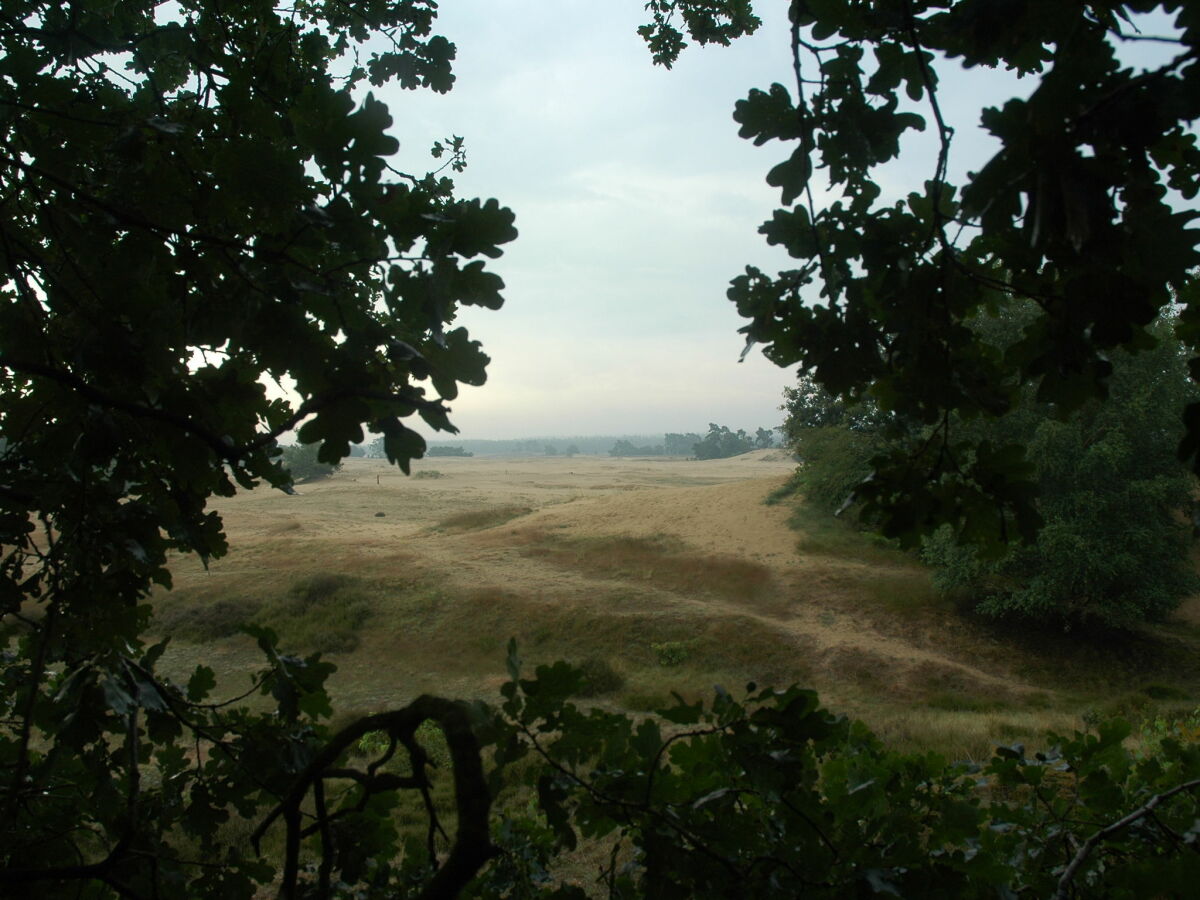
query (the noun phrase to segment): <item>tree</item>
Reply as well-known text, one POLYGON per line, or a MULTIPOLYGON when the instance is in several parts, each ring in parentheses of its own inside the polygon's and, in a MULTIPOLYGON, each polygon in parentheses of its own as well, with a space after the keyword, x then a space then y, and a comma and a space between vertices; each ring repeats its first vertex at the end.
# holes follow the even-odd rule
MULTIPOLYGON (((444 169, 461 170, 466 157, 458 137, 433 146, 441 168, 431 174, 398 172, 386 160, 397 148, 387 108, 368 89, 392 80, 409 89, 449 90, 454 45, 432 32, 435 5, 424 0, 311 0, 282 4, 4 0, 0 5, 0 428, 0 628, 0 894, 22 896, 244 897, 278 874, 293 892, 298 873, 295 855, 273 866, 252 852, 214 842, 231 809, 244 818, 274 810, 289 841, 298 840, 299 803, 322 785, 321 752, 339 753, 325 724, 327 662, 284 655, 266 630, 255 630, 266 659, 255 689, 275 699, 272 713, 208 702, 214 673, 201 665, 186 685, 171 684, 154 672, 165 645, 146 646, 147 596, 153 584, 170 586, 167 553, 181 550, 212 559, 227 550, 220 520, 205 504, 240 488, 290 483, 277 438, 295 428, 324 464, 335 464, 370 430, 382 436, 383 454, 406 470, 425 442, 404 423, 415 414, 434 430, 453 431, 446 406, 462 383, 482 384, 487 358, 453 318, 460 303, 500 307, 502 281, 483 266, 514 236, 513 215, 495 201, 457 200, 444 169)), ((362 783, 366 808, 321 826, 328 861, 313 884, 357 878, 387 820, 381 785, 362 783), (349 826, 361 839, 357 852, 333 837, 349 826)), ((486 854, 486 790, 469 765, 457 769, 477 790, 461 792, 459 829, 483 828, 483 838, 427 876, 444 891, 469 879, 486 854)), ((425 717, 441 722, 456 753, 479 752, 463 706, 432 700, 375 723, 394 741, 407 742, 425 717)))
POLYGON ((289 473, 294 482, 312 481, 330 475, 341 467, 340 464, 323 462, 318 459, 319 446, 311 444, 307 445, 300 444, 284 447, 281 461, 283 466, 289 473))
POLYGON ((754 441, 754 445, 756 449, 769 449, 775 446, 775 438, 773 429, 760 428, 756 430, 754 441))
POLYGON ((671 456, 690 456, 693 452, 695 444, 701 440, 701 435, 694 433, 667 433, 664 437, 664 454, 671 456))
MULTIPOLYGON (((1022 402, 1000 419, 954 420, 953 426, 979 447, 1029 446, 1031 477, 1038 490, 1034 508, 1045 523, 1033 540, 1012 540, 998 552, 959 542, 947 528, 926 539, 922 555, 935 569, 935 583, 965 606, 991 616, 1017 618, 1057 626, 1093 623, 1122 627, 1161 618, 1200 586, 1194 568, 1189 521, 1196 481, 1175 455, 1177 412, 1197 394, 1188 380, 1184 348, 1174 336, 1174 320, 1167 317, 1154 327, 1155 347, 1135 353, 1114 353, 1109 397, 1064 416, 1027 389, 1022 402)), ((789 416, 785 427, 802 462, 796 481, 807 502, 828 511, 848 512, 860 524, 870 526, 853 498, 864 478, 870 477, 872 460, 893 442, 908 439, 896 422, 881 417, 873 410, 847 405, 802 381, 800 388, 787 390, 789 416)), ((1018 340, 1032 313, 973 322, 972 326, 999 354, 1018 340)), ((932 434, 928 426, 914 436, 932 434)))
POLYGON ((930 540, 923 554, 936 567, 935 582, 967 604, 991 616, 1009 616, 1067 626, 1094 623, 1118 627, 1163 618, 1200 585, 1192 555, 1191 514, 1197 481, 1176 457, 1177 411, 1197 395, 1187 376, 1186 352, 1173 334, 1174 321, 1164 318, 1152 332, 1160 343, 1136 354, 1114 353, 1107 400, 1089 402, 1064 421, 1029 395, 1025 405, 998 420, 963 424, 980 444, 1018 443, 1029 447, 1038 491, 1037 508, 1045 523, 1034 540, 1014 542, 1001 558, 982 558, 975 548, 959 545, 942 532, 930 540))
MULTIPOLYGON (((977 540, 999 541, 1015 530, 1028 539, 1039 525, 1027 463, 1018 446, 984 453, 953 423, 1010 411, 1029 383, 1040 401, 1068 411, 1105 396, 1114 349, 1145 347, 1158 312, 1174 300, 1180 303, 1179 333, 1193 356, 1200 347, 1200 308, 1191 271, 1200 264, 1192 222, 1199 214, 1177 203, 1200 193, 1200 148, 1188 124, 1200 117, 1200 18, 1195 5, 1178 0, 1001 5, 988 0, 796 0, 789 10, 793 69, 788 82, 752 90, 734 111, 741 135, 759 145, 780 140, 787 156, 766 175, 783 202, 759 231, 796 260, 796 267, 772 276, 753 266, 734 279, 728 294, 748 322, 741 331, 778 365, 796 365, 834 396, 871 399, 882 413, 931 427, 932 437, 895 447, 873 461, 873 476, 858 492, 884 532, 912 544, 941 524, 977 540), (959 185, 949 179, 956 136, 975 121, 950 121, 939 97, 939 79, 956 65, 1003 67, 1035 83, 998 107, 982 109, 978 121, 1001 145, 959 185), (876 169, 899 156, 906 133, 929 128, 938 141, 924 188, 901 199, 882 195, 876 169), (977 315, 1027 301, 1036 303, 1037 314, 1009 353, 996 357, 967 325, 977 315), (1117 51, 1126 44, 1158 47, 1161 60, 1143 68, 1122 65, 1117 51), (1174 19, 1163 34, 1140 29, 1138 15, 1157 11, 1174 19), (830 188, 830 201, 817 208, 817 172, 830 188)), ((656 0, 643 34, 659 63, 672 64, 689 36, 698 43, 726 43, 760 25, 745 1, 656 0)), ((1178 429, 1181 456, 1200 468, 1200 405, 1192 402, 1178 429)))
POLYGON ((696 459, 710 459, 725 458, 747 452, 755 447, 754 441, 741 429, 733 433, 729 427, 710 423, 708 432, 703 439, 693 445, 693 453, 696 459))
POLYGON ((609 451, 609 456, 619 457, 642 456, 650 456, 663 455, 663 448, 660 446, 638 446, 626 439, 622 439, 615 442, 613 446, 609 451))

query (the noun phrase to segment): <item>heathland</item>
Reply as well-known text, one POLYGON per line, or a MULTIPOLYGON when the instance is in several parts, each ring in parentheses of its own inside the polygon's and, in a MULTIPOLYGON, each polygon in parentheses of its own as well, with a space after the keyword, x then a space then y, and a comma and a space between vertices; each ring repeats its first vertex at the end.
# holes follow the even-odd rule
POLYGON ((737 692, 747 683, 814 686, 828 707, 863 719, 896 748, 933 747, 956 758, 983 758, 996 743, 1042 745, 1046 731, 1068 732, 1109 714, 1141 720, 1195 706, 1200 695, 1200 600, 1188 601, 1167 624, 1120 635, 1038 634, 973 619, 938 597, 925 570, 914 558, 805 508, 801 499, 770 503, 795 467, 788 453, 768 450, 712 461, 596 457, 442 458, 417 461, 408 477, 382 460, 354 458, 332 477, 299 486, 295 495, 263 489, 216 501, 230 540, 231 552, 205 567, 192 556, 173 561, 175 590, 157 594, 155 630, 175 635, 163 669, 180 676, 200 661, 217 669, 224 689, 236 691, 261 664, 261 652, 238 628, 243 621, 270 626, 294 652, 322 651, 339 666, 330 686, 342 716, 397 707, 422 693, 495 700, 504 676, 504 646, 514 636, 529 663, 568 659, 590 672, 594 702, 641 713, 669 702, 672 691, 688 698, 709 695, 715 683, 737 692))

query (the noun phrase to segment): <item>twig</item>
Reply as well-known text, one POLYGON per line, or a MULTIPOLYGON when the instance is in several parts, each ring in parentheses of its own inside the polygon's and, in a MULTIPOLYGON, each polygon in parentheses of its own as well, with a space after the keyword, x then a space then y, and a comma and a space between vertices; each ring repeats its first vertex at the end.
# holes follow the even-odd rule
POLYGON ((1195 779, 1179 785, 1167 791, 1152 797, 1147 803, 1115 822, 1101 829, 1087 839, 1060 877, 1055 895, 1056 900, 1066 900, 1071 882, 1096 846, 1105 839, 1144 817, 1152 815, 1154 811, 1163 801, 1183 792, 1193 790, 1200 786, 1200 779, 1195 779))

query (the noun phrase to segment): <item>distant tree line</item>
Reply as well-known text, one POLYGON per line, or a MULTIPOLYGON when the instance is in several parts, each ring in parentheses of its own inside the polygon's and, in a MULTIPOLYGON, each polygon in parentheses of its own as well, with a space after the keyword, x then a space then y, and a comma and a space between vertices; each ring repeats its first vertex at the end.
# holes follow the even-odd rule
POLYGON ((759 428, 752 437, 744 430, 733 431, 727 426, 710 423, 708 433, 703 437, 696 433, 666 433, 662 444, 652 445, 637 445, 628 440, 617 440, 609 451, 609 455, 615 457, 650 456, 685 456, 700 459, 726 458, 753 450, 773 448, 776 444, 774 429, 759 428))
MULTIPOLYGON (((650 435, 626 435, 615 440, 610 436, 576 437, 550 440, 543 438, 465 441, 459 446, 439 445, 431 446, 425 452, 425 457, 470 457, 477 454, 499 456, 519 455, 572 457, 581 454, 607 454, 614 457, 670 456, 703 459, 724 458, 757 449, 777 447, 776 429, 758 428, 753 434, 741 429, 734 431, 727 426, 711 423, 705 436, 694 432, 664 434, 661 441, 655 442, 650 435)), ((384 458, 383 438, 377 438, 368 444, 352 446, 351 455, 384 458)))
POLYGON ((425 455, 428 457, 472 457, 475 455, 461 446, 455 446, 437 445, 428 447, 425 455))

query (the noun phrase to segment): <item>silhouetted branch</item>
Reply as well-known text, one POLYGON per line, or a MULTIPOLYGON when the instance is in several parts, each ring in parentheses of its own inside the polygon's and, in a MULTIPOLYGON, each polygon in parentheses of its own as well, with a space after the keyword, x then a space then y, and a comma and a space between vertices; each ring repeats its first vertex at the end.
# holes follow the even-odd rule
POLYGON ((1178 794, 1200 787, 1200 778, 1179 785, 1167 791, 1152 797, 1147 803, 1115 822, 1101 829, 1091 836, 1080 848, 1060 877, 1055 895, 1056 900, 1063 900, 1067 898, 1071 882, 1096 846, 1108 837, 1125 828, 1142 818, 1152 815, 1155 809, 1164 801, 1178 794))
MULTIPOLYGON (((292 787, 250 836, 256 852, 267 829, 281 817, 287 829, 285 861, 281 878, 280 897, 295 898, 299 871, 299 846, 301 837, 322 825, 300 828, 301 805, 310 790, 322 797, 317 784, 330 777, 347 777, 345 770, 334 766, 340 757, 369 732, 385 732, 409 748, 415 774, 404 786, 389 781, 388 787, 413 787, 426 793, 428 780, 416 768, 423 765, 424 752, 412 753, 416 729, 428 719, 437 722, 446 739, 452 761, 457 819, 457 829, 453 846, 443 864, 439 866, 420 897, 426 900, 447 900, 456 896, 495 852, 490 840, 489 819, 491 799, 483 772, 479 743, 474 733, 466 707, 460 702, 424 695, 402 709, 363 717, 336 734, 297 777, 292 787)), ((382 789, 384 779, 368 777, 360 782, 365 790, 382 789)), ((323 850, 327 855, 332 848, 326 846, 323 850)))

